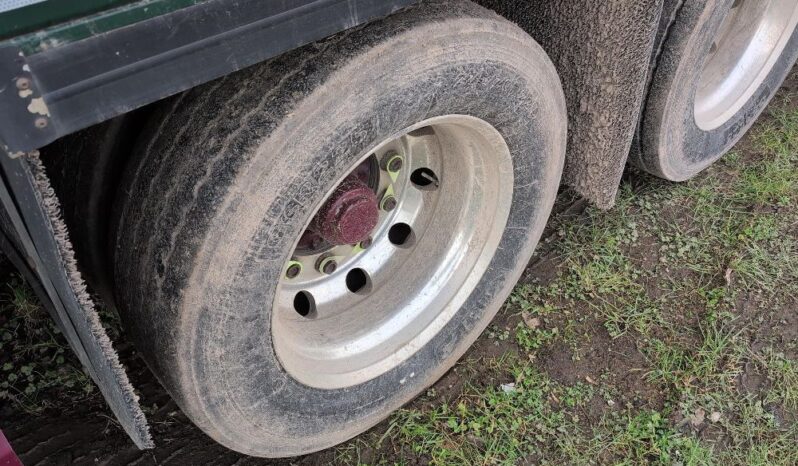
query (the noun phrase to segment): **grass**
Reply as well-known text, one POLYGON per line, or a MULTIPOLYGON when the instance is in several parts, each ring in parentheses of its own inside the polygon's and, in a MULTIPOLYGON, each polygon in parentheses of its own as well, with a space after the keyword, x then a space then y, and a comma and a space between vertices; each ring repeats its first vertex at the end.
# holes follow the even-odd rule
POLYGON ((700 344, 694 345, 667 343, 658 339, 653 339, 642 347, 653 369, 646 374, 647 381, 660 385, 661 389, 675 389, 683 393, 688 393, 693 389, 703 390, 722 389, 733 385, 741 370, 743 349, 737 334, 719 324, 709 324, 699 328, 700 344))
POLYGON ((337 461, 350 464, 637 464, 732 465, 798 464, 798 343, 795 331, 798 292, 798 109, 783 95, 771 107, 769 119, 759 123, 742 144, 704 174, 684 184, 670 184, 632 171, 620 190, 617 208, 607 213, 589 207, 578 218, 554 219, 555 232, 545 254, 556 272, 552 276, 534 277, 516 288, 497 321, 487 333, 487 339, 504 350, 501 364, 463 362, 478 369, 460 377, 462 388, 428 396, 395 414, 387 424, 338 449, 337 461))
POLYGON ((16 276, 7 284, 5 290, 0 290, 0 302, 6 303, 0 307, 0 352, 2 359, 0 366, 0 402, 8 402, 29 415, 39 413, 49 407, 63 407, 66 400, 77 403, 94 394, 95 386, 70 351, 63 337, 47 313, 39 304, 31 289, 16 276))
POLYGON ((584 384, 566 386, 556 383, 529 365, 524 366, 516 361, 512 370, 513 384, 481 389, 471 387, 456 404, 443 403, 426 412, 411 410, 400 411, 394 418, 388 430, 388 435, 394 434, 402 444, 409 445, 414 454, 427 456, 436 464, 469 464, 476 456, 484 463, 501 463, 512 464, 522 458, 542 453, 543 447, 551 442, 556 442, 572 429, 577 429, 572 414, 554 407, 560 405, 573 409, 582 406, 593 396, 594 387, 584 384))
POLYGON ((781 404, 786 408, 794 411, 798 411, 798 361, 786 357, 784 353, 778 352, 770 348, 761 355, 753 354, 752 357, 762 365, 768 378, 772 384, 767 394, 765 401, 770 404, 781 404))

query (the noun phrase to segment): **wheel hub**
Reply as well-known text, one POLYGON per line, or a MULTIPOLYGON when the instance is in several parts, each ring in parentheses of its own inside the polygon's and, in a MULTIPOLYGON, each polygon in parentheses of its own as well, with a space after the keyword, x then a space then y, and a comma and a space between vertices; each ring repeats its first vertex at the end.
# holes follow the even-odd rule
POLYGON ((367 239, 379 221, 378 201, 376 195, 372 189, 362 181, 354 177, 350 177, 338 186, 330 198, 322 207, 312 222, 313 228, 319 235, 323 239, 332 245, 339 245, 356 244, 367 239))
POLYGON ((326 197, 297 241, 293 255, 287 263, 275 299, 272 321, 273 346, 285 370, 301 383, 318 388, 334 389, 361 383, 392 369, 425 345, 453 316, 481 279, 501 239, 512 202, 513 178, 512 158, 503 137, 489 124, 471 116, 451 115, 427 120, 374 147, 326 197))

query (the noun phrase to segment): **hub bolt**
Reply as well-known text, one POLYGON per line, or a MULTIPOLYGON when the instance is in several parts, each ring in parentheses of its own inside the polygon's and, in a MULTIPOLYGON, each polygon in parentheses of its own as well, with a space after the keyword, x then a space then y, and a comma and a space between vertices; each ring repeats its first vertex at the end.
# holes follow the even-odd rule
POLYGON ((372 238, 370 237, 364 240, 359 243, 361 249, 366 249, 370 247, 372 243, 372 238))
POLYGON ((395 209, 397 205, 397 201, 395 197, 391 195, 387 195, 382 199, 380 208, 385 211, 389 212, 395 209))
POLYGON ((335 272, 337 268, 337 263, 334 257, 330 256, 322 256, 317 263, 317 270, 321 273, 329 275, 335 272))
POLYGON ((382 159, 381 164, 382 168, 390 173, 397 173, 402 169, 404 160, 403 161, 403 157, 396 152, 392 151, 386 153, 382 159))
POLYGON ((300 262, 292 261, 286 270, 286 278, 293 279, 297 277, 301 273, 302 269, 302 265, 300 262))

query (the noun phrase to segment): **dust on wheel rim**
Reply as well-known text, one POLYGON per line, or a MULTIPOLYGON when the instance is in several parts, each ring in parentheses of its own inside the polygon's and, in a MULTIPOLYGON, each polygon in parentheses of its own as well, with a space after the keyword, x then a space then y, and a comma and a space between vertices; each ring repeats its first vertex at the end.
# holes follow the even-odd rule
POLYGON ((768 76, 782 54, 798 23, 798 0, 736 0, 715 36, 701 74, 695 99, 694 111, 696 124, 702 130, 709 131, 720 127, 732 119, 752 97, 768 76))
MULTIPOLYGON (((326 389, 342 388, 366 382, 396 367, 424 346, 450 321, 480 281, 499 244, 510 212, 514 180, 511 153, 500 133, 484 120, 465 115, 448 115, 425 120, 402 131, 369 150, 318 206, 304 233, 296 239, 293 256, 286 262, 275 297, 272 315, 272 340, 278 359, 287 373, 299 382, 312 387, 326 389), (324 240, 311 240, 319 216, 341 199, 341 184, 350 183, 355 176, 362 182, 354 188, 362 198, 370 198, 361 185, 370 185, 379 207, 376 225, 359 244, 334 244, 324 240), (379 176, 363 175, 364 167, 378 170, 379 176)), ((358 215, 369 218, 369 209, 359 207, 358 215)), ((343 196, 355 196, 348 190, 343 196)), ((339 239, 327 233, 326 238, 339 239)))

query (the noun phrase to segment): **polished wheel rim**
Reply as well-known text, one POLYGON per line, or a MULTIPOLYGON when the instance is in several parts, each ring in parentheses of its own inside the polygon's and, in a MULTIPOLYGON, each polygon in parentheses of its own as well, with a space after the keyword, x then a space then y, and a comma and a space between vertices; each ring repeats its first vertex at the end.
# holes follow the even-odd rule
POLYGON ((275 299, 272 321, 272 335, 275 351, 285 370, 298 381, 309 386, 327 389, 342 388, 368 381, 398 366, 422 347, 447 324, 481 280, 499 244, 511 209, 513 185, 513 168, 509 149, 500 134, 487 122, 470 116, 449 115, 420 122, 378 145, 367 154, 323 201, 295 244, 294 254, 284 267, 275 299))
POLYGON ((697 126, 703 130, 708 131, 718 128, 730 120, 750 99, 767 77, 787 45, 798 22, 798 0, 736 0, 715 37, 700 77, 695 102, 695 118, 697 126))

